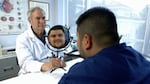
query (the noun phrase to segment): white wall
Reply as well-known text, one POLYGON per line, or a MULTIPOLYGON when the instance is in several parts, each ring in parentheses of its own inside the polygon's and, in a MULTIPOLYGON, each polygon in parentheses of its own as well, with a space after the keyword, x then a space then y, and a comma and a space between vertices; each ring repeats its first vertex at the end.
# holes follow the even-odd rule
MULTIPOLYGON (((55 3, 56 5, 56 0, 31 0, 34 1, 45 2, 49 3, 49 5, 50 9, 49 7, 50 15, 50 20, 45 22, 47 23, 47 24, 51 26, 57 23, 57 20, 53 19, 58 16, 53 16, 57 14, 55 14, 56 12, 55 13, 56 8, 55 10, 56 6, 55 3)), ((4 47, 6 47, 15 46, 16 42, 16 37, 19 35, 0 35, 0 44, 4 47)), ((29 22, 27 22, 27 18, 28 4, 28 0, 26 0, 26 3, 24 3, 25 7, 24 5, 25 9, 25 15, 26 19, 24 21, 25 24, 29 22)))
MULTIPOLYGON (((9 35, 5 34, 7 35, 3 34, 5 35, 0 35, 0 43, 2 46, 3 47, 15 46, 15 42, 17 35, 9 35)), ((27 6, 25 6, 25 11, 27 11, 28 7, 28 2, 26 1, 27 2, 23 4, 27 6)), ((27 23, 27 20, 24 20, 24 24, 27 23)), ((25 16, 26 17, 27 17, 26 13, 25 16)), ((1 24, 0 23, 0 25, 1 25, 1 24)))

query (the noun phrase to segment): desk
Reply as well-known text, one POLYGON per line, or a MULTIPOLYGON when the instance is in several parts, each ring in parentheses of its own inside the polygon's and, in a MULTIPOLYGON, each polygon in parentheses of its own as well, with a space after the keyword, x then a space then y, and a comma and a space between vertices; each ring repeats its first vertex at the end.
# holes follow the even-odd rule
POLYGON ((30 73, 22 75, 20 75, 16 77, 1 81, 0 84, 23 84, 21 83, 26 84, 32 84, 30 83, 35 84, 58 84, 58 80, 59 81, 65 72, 66 74, 71 66, 78 62, 80 62, 84 59, 80 58, 76 58, 76 59, 66 62, 66 66, 65 68, 67 71, 65 71, 62 69, 61 68, 57 69, 52 73, 49 72, 51 71, 44 72, 30 73))

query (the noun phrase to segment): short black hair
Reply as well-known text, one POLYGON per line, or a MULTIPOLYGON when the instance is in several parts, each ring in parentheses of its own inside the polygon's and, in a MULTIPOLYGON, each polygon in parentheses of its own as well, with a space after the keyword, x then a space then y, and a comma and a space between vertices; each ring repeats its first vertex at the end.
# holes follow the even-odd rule
POLYGON ((78 31, 81 36, 82 39, 83 34, 87 33, 88 34, 92 35, 95 41, 97 41, 97 44, 100 40, 99 41, 100 37, 101 36, 102 36, 106 35, 110 37, 112 39, 113 43, 117 43, 116 42, 118 43, 120 39, 117 31, 117 24, 115 14, 114 16, 113 12, 106 8, 102 7, 94 7, 86 11, 82 14, 79 17, 76 22, 77 26, 77 33, 78 31), (82 25, 82 28, 79 27, 82 25), (84 28, 83 26, 82 24, 84 24, 84 28))
POLYGON ((64 33, 64 26, 60 25, 56 25, 54 26, 49 30, 48 35, 49 35, 52 30, 62 30, 64 33))

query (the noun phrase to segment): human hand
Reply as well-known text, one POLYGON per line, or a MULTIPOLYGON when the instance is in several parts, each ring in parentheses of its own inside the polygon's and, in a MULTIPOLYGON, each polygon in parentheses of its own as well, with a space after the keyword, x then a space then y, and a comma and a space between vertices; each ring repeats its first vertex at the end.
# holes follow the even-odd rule
MULTIPOLYGON (((67 70, 64 68, 66 65, 64 61, 61 61, 61 67, 58 67, 64 70, 65 71, 67 70)), ((51 73, 55 70, 57 69, 52 69, 50 73, 51 73)))
POLYGON ((42 65, 41 70, 42 71, 53 70, 61 67, 65 67, 66 66, 65 62, 58 58, 51 58, 50 61, 42 65))
POLYGON ((61 60, 61 67, 66 67, 66 63, 65 62, 61 60))

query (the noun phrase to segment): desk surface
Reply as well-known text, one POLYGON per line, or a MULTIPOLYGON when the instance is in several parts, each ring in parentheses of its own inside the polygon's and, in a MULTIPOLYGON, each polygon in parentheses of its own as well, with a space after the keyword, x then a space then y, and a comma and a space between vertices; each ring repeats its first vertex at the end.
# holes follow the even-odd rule
POLYGON ((65 71, 62 69, 61 68, 57 69, 52 73, 49 72, 51 71, 43 72, 45 73, 40 72, 34 73, 30 73, 22 75, 20 75, 16 77, 1 81, 0 84, 23 84, 21 83, 28 84, 32 83, 35 84, 58 84, 58 80, 59 81, 65 72, 66 74, 71 66, 78 62, 80 62, 84 59, 80 58, 76 58, 76 59, 66 62, 66 66, 67 65, 65 68, 67 71, 65 71))

